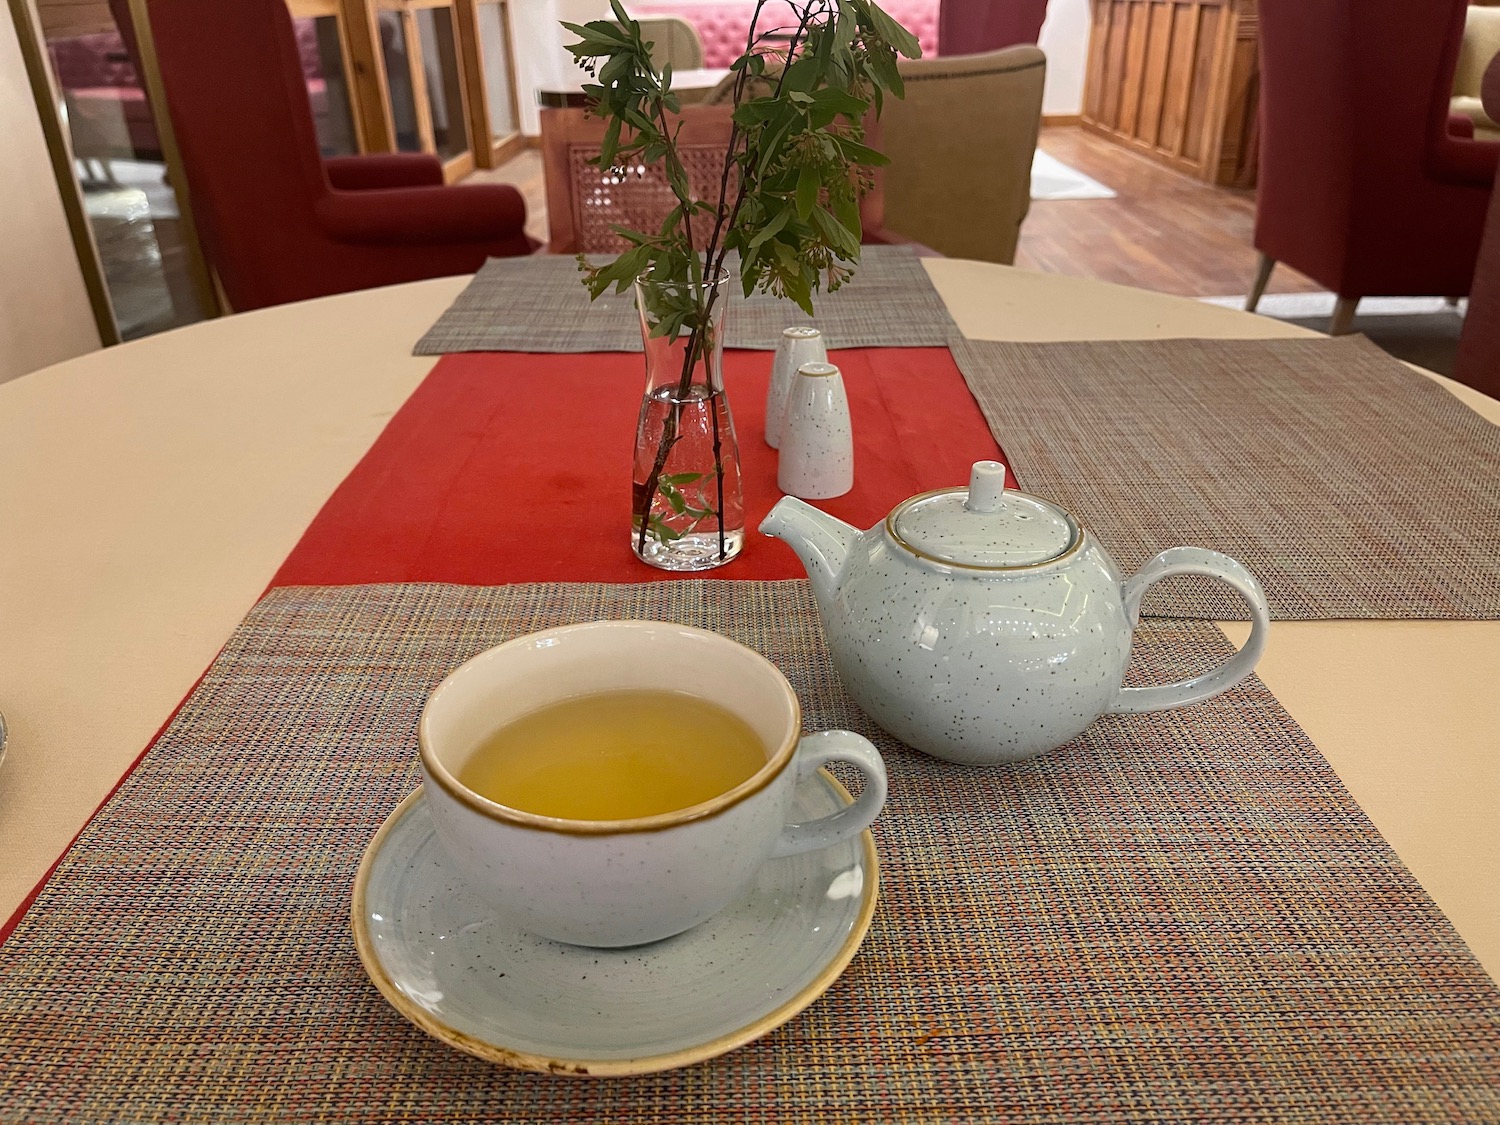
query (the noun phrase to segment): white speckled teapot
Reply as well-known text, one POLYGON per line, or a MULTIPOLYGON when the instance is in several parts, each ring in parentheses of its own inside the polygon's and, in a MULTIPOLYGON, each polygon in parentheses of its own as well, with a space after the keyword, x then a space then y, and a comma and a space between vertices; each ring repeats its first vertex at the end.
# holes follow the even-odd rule
POLYGON ((834 662, 847 691, 877 723, 904 742, 931 755, 968 765, 1027 759, 1071 740, 1102 714, 1142 713, 1178 707, 1215 696, 1250 675, 1263 649, 1270 616, 1261 585, 1243 565, 1222 553, 1181 546, 1160 553, 1127 581, 1109 554, 1071 515, 1045 500, 1004 488, 1004 465, 990 461, 975 464, 968 486, 921 494, 898 504, 881 526, 859 531, 795 498, 782 498, 759 527, 762 532, 786 541, 798 554, 810 578, 834 662), (1194 678, 1160 686, 1122 687, 1142 596, 1154 582, 1179 574, 1201 574, 1225 581, 1243 596, 1252 612, 1253 630, 1243 650, 1220 666, 1194 678))

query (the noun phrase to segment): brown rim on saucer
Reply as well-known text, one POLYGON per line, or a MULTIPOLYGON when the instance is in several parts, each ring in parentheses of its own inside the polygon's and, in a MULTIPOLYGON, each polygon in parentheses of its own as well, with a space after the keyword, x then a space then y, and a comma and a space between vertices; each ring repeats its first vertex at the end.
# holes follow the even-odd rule
POLYGON ((762 654, 723 635, 679 623, 636 619, 626 619, 577 623, 529 633, 475 655, 450 672, 427 699, 420 716, 418 730, 419 754, 425 779, 434 782, 451 797, 488 818, 524 827, 568 835, 612 835, 659 831, 710 818, 765 789, 790 764, 801 737, 801 704, 783 673, 762 654), (773 670, 791 707, 790 736, 771 755, 764 766, 744 782, 706 802, 647 817, 622 820, 576 820, 542 815, 512 808, 487 799, 462 786, 430 749, 427 731, 427 711, 433 697, 466 668, 495 650, 543 636, 591 626, 657 625, 711 637, 744 650, 773 670))
MULTIPOLYGON (((1054 566, 1070 558, 1082 550, 1089 533, 1068 512, 1062 512, 1077 531, 1069 546, 1057 555, 1031 563, 1008 565, 984 565, 956 562, 936 557, 916 547, 900 535, 896 528, 897 518, 909 507, 923 500, 942 495, 968 492, 966 485, 932 490, 912 496, 898 504, 887 516, 884 522, 885 533, 905 551, 924 561, 952 569, 980 572, 1007 573, 1040 569, 1054 566)), ((1017 489, 1005 489, 1007 494, 1023 496, 1057 508, 1056 504, 1017 489)))
MULTIPOLYGON (((398 989, 380 963, 364 921, 367 885, 374 857, 390 831, 424 796, 420 786, 396 807, 366 847, 356 873, 351 903, 351 926, 358 955, 368 976, 389 1004, 405 1018, 432 1037, 459 1050, 497 1064, 531 1072, 584 1077, 614 1077, 647 1074, 689 1066, 727 1053, 781 1027, 813 1003, 835 982, 855 956, 871 924, 878 898, 879 880, 878 854, 869 828, 859 834, 866 869, 860 910, 842 947, 815 978, 776 1009, 744 1027, 696 1046, 661 1055, 609 1060, 559 1059, 511 1050, 477 1039, 445 1024, 398 989)), ((820 767, 818 774, 847 805, 854 799, 833 775, 820 767)))

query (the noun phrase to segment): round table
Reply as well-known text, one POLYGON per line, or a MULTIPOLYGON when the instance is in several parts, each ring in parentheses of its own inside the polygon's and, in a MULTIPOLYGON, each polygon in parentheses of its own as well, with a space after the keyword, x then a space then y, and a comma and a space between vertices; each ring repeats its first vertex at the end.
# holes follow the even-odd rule
MULTIPOLYGON (((9 724, 9 750, 0 777, 0 921, 24 899, 186 695, 327 499, 434 363, 409 349, 467 283, 451 278, 339 296, 211 321, 81 357, 0 386, 0 639, 0 706, 9 724)), ((1500 971, 1500 664, 1500 622, 1276 622, 1259 672, 1493 975, 1500 971)), ((1192 301, 1086 280, 961 260, 926 259, 924 263, 960 329, 971 338, 1026 341, 1307 335, 1291 325, 1192 301)), ((1444 380, 1460 399, 1500 423, 1500 403, 1444 380)), ((1230 622, 1224 632, 1241 643, 1249 627, 1230 622)))

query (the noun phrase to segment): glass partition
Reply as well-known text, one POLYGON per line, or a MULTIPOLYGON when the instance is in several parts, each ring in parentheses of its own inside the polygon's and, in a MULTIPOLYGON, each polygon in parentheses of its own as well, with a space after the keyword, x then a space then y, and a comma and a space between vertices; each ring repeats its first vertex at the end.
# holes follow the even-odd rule
MULTIPOLYGON (((138 337, 218 314, 220 303, 193 231, 190 207, 173 185, 185 184, 164 107, 152 103, 162 90, 145 17, 149 0, 8 0, 99 327, 105 342, 138 337), (133 20, 143 21, 139 38, 133 20)), ((325 157, 388 151, 427 152, 439 156, 449 182, 464 177, 478 164, 492 168, 523 146, 515 88, 516 69, 508 0, 287 0, 319 147, 325 157)))
POLYGON ((515 98, 515 84, 507 3, 491 1, 478 4, 476 13, 485 98, 491 144, 497 144, 518 136, 520 128, 515 98))
POLYGON ((377 13, 381 56, 384 66, 389 99, 389 109, 397 150, 414 152, 431 150, 421 130, 421 119, 417 109, 415 83, 412 64, 411 38, 408 34, 408 21, 403 11, 386 9, 377 13))
POLYGON ((419 35, 435 153, 446 162, 470 152, 469 136, 464 110, 463 78, 455 33, 453 14, 451 7, 429 7, 416 10, 414 16, 419 35))
POLYGON ((294 17, 293 24, 320 150, 325 157, 357 154, 360 150, 346 73, 344 52, 337 15, 328 15, 294 17))
POLYGON ((360 151, 428 152, 441 158, 449 182, 467 175, 477 164, 489 168, 524 146, 514 86, 515 62, 507 0, 287 0, 294 14, 303 18, 338 13, 326 29, 318 19, 316 41, 304 31, 299 36, 310 81, 322 77, 314 99, 320 114, 327 101, 326 119, 318 121, 318 137, 328 153, 341 152, 352 130, 360 151), (345 83, 334 81, 333 50, 338 45, 345 83))
POLYGON ((207 282, 167 168, 163 135, 142 75, 139 45, 125 5, 43 5, 38 8, 45 58, 61 103, 39 109, 58 113, 69 140, 87 233, 75 230, 75 238, 91 241, 90 253, 82 255, 87 269, 96 254, 109 309, 96 309, 103 320, 113 319, 114 335, 128 340, 202 319, 211 303, 200 299, 200 280, 207 282), (116 23, 116 11, 127 23, 116 23))

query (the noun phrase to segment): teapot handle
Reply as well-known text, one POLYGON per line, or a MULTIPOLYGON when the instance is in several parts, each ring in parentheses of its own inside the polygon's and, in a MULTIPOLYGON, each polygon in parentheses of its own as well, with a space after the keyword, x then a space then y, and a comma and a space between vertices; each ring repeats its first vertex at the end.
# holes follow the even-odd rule
POLYGON ((1263 588, 1251 572, 1236 560, 1216 551, 1184 546, 1162 551, 1123 585, 1124 606, 1133 628, 1138 622, 1141 602, 1147 588, 1166 578, 1184 574, 1199 574, 1221 580, 1235 589, 1245 600, 1251 612, 1252 629, 1246 644, 1237 654, 1210 672, 1169 684, 1143 687, 1122 687, 1106 714, 1136 714, 1171 709, 1214 697, 1242 681, 1253 671, 1264 649, 1269 623, 1269 609, 1263 588))

